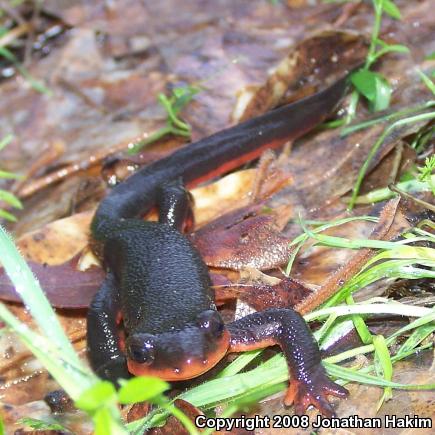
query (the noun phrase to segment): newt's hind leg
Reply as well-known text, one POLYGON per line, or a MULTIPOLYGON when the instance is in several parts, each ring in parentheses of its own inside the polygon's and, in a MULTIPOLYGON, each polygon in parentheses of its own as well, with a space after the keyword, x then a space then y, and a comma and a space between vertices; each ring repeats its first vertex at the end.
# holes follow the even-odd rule
POLYGON ((87 343, 88 357, 92 368, 101 378, 109 380, 115 384, 119 378, 127 379, 132 376, 128 372, 125 355, 121 350, 118 331, 119 297, 115 279, 113 272, 108 272, 104 282, 99 290, 96 294, 89 308, 87 318, 87 343))
POLYGON ((289 387, 284 401, 286 405, 294 404, 296 413, 303 413, 310 404, 318 408, 320 412, 329 417, 335 412, 326 398, 327 394, 342 397, 347 396, 347 390, 331 381, 327 376, 324 368, 321 363, 320 351, 316 342, 303 318, 295 311, 291 309, 270 309, 255 313, 227 325, 231 336, 229 352, 238 352, 262 348, 277 345, 281 347, 287 361, 291 377, 289 387))
POLYGON ((157 204, 159 211, 159 222, 167 224, 181 232, 188 232, 192 229, 194 224, 193 208, 193 199, 190 193, 187 191, 181 178, 176 179, 176 180, 162 184, 157 191, 157 204))

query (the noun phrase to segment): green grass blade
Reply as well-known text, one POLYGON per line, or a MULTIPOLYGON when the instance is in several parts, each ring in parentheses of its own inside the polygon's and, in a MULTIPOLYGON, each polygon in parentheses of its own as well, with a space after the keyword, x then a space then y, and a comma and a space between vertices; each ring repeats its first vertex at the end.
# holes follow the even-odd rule
MULTIPOLYGON (((30 329, 11 314, 4 304, 0 304, 0 318, 13 330, 56 380, 74 400, 83 397, 83 393, 97 383, 98 379, 79 359, 63 330, 54 312, 27 264, 19 254, 12 240, 0 225, 0 257, 6 272, 39 328, 44 334, 43 337, 30 329)), ((95 426, 95 433, 127 435, 127 433, 121 422, 119 411, 115 403, 108 403, 103 405, 96 413, 91 413, 95 426)))
MULTIPOLYGON (((355 204, 369 204, 387 200, 398 195, 388 188, 383 188, 369 192, 365 195, 357 196, 355 200, 355 204)), ((412 194, 422 192, 426 192, 431 190, 430 183, 435 183, 435 175, 430 176, 430 182, 425 181, 421 181, 414 179, 402 182, 397 183, 396 186, 399 190, 412 194)), ((342 199, 346 202, 350 202, 350 197, 346 197, 342 199)))
POLYGON ((35 79, 22 65, 11 51, 5 47, 0 47, 0 56, 2 56, 11 62, 23 77, 27 80, 34 90, 39 92, 50 96, 53 94, 51 90, 46 87, 41 81, 35 79))
POLYGON ((422 71, 418 69, 417 68, 417 72, 422 80, 430 91, 435 95, 435 85, 433 81, 422 71))
POLYGON ((78 363, 79 360, 69 340, 65 335, 59 322, 53 310, 33 274, 24 260, 19 253, 10 237, 2 227, 0 227, 0 260, 3 265, 17 292, 21 298, 40 328, 49 339, 51 341, 65 352, 65 356, 78 363))
MULTIPOLYGON (((355 314, 351 316, 352 321, 357 332, 363 344, 369 344, 373 342, 373 337, 364 321, 363 317, 355 314)), ((354 301, 351 295, 349 295, 346 299, 346 303, 349 305, 354 305, 354 301)))
POLYGON ((0 210, 0 218, 2 218, 11 222, 17 222, 17 218, 11 213, 5 210, 1 209, 0 210))
POLYGON ((0 140, 0 152, 3 149, 13 140, 14 136, 11 134, 9 134, 4 137, 4 138, 0 140))
POLYGON ((414 330, 413 332, 408 338, 401 346, 397 352, 399 354, 406 353, 413 350, 419 344, 430 335, 435 332, 435 322, 433 322, 422 326, 414 330))
POLYGON ((250 363, 259 355, 261 354, 262 350, 255 350, 246 352, 232 362, 219 373, 216 377, 219 378, 226 377, 234 375, 238 373, 250 363))
POLYGON ((414 107, 408 108, 372 119, 356 124, 351 125, 345 128, 343 128, 340 134, 343 137, 374 125, 378 124, 382 122, 390 122, 397 119, 413 113, 416 113, 429 108, 435 106, 435 100, 431 100, 420 105, 414 107))
POLYGON ((370 164, 375 155, 382 144, 389 134, 391 134, 397 127, 422 121, 429 121, 435 118, 435 112, 429 112, 401 119, 395 122, 386 128, 373 145, 370 150, 360 170, 356 181, 352 191, 352 195, 348 205, 348 209, 352 210, 355 204, 355 201, 357 197, 363 180, 366 174, 370 164))
POLYGON ((2 189, 0 189, 0 201, 2 201, 17 209, 21 209, 24 207, 23 206, 20 200, 13 194, 9 192, 2 189))
MULTIPOLYGON (((325 223, 310 231, 310 233, 316 234, 326 230, 327 229, 342 225, 351 222, 360 220, 365 221, 374 222, 374 223, 378 222, 378 218, 371 216, 358 216, 356 217, 352 217, 336 220, 329 222, 325 223)), ((308 239, 309 235, 306 233, 302 233, 294 239, 289 245, 290 246, 296 245, 308 239)), ((307 225, 310 221, 305 221, 299 218, 299 224, 303 227, 307 225)))
MULTIPOLYGON (((380 375, 383 375, 384 380, 392 381, 393 368, 392 364, 391 357, 387 344, 383 336, 380 335, 373 337, 373 343, 375 351, 375 366, 380 375)), ((381 398, 378 403, 377 407, 377 411, 379 410, 384 402, 390 400, 392 397, 392 391, 391 387, 385 387, 384 392, 381 398)))
POLYGON ((23 179, 23 176, 13 173, 8 171, 0 170, 0 178, 5 179, 14 179, 16 180, 23 179))
POLYGON ((83 389, 88 387, 91 383, 90 373, 86 373, 84 366, 77 365, 75 361, 69 360, 67 356, 63 356, 62 352, 59 348, 53 349, 52 343, 41 336, 35 333, 17 319, 4 305, 0 303, 0 318, 11 328, 16 332, 21 340, 46 368, 61 386, 73 398, 77 398, 81 393, 83 389))
POLYGON ((435 315, 434 310, 429 308, 403 304, 398 302, 392 302, 388 303, 364 303, 347 306, 343 305, 334 307, 324 308, 315 311, 304 316, 304 319, 309 322, 333 314, 340 316, 346 316, 354 314, 389 314, 413 317, 422 317, 427 315, 430 316, 435 315))
POLYGON ((435 388, 435 384, 416 385, 416 384, 409 385, 390 381, 358 371, 358 372, 348 368, 324 362, 325 367, 329 375, 335 378, 339 378, 348 382, 356 382, 364 384, 382 387, 389 387, 397 389, 412 390, 431 390, 435 388))

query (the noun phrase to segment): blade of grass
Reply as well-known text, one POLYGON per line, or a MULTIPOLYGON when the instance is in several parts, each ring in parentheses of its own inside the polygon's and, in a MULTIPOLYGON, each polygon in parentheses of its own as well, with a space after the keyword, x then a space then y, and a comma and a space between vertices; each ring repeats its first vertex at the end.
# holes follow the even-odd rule
POLYGON ((23 179, 23 176, 13 173, 8 171, 0 170, 0 178, 5 179, 14 179, 18 180, 19 179, 23 179))
POLYGON ((410 390, 431 390, 435 388, 435 384, 418 385, 414 384, 408 385, 390 381, 371 375, 359 371, 357 372, 342 366, 338 366, 325 362, 324 364, 328 374, 335 378, 339 378, 348 382, 357 382, 363 384, 381 387, 389 387, 397 389, 410 390))
POLYGON ((3 149, 13 140, 14 136, 11 134, 9 134, 4 137, 4 138, 0 140, 0 152, 3 149))
POLYGON ((78 363, 79 360, 70 342, 65 335, 51 306, 48 302, 38 282, 29 268, 27 264, 18 252, 11 238, 1 226, 0 229, 0 255, 1 261, 17 292, 41 329, 51 341, 65 352, 65 356, 78 363))
MULTIPOLYGON (((373 343, 375 351, 375 367, 378 374, 383 376, 384 379, 390 381, 392 380, 393 369, 390 352, 383 336, 381 335, 373 337, 373 343)), ((385 387, 383 395, 379 401, 376 409, 379 410, 384 402, 390 400, 392 397, 392 391, 391 387, 385 387)))
POLYGON ((309 322, 319 318, 333 314, 333 313, 338 316, 345 316, 355 314, 392 314, 411 317, 422 317, 427 315, 431 315, 435 316, 435 310, 428 308, 403 304, 398 302, 389 302, 391 303, 363 304, 363 303, 350 306, 341 305, 335 307, 323 308, 315 311, 304 316, 304 319, 309 322))
POLYGON ((422 80, 430 91, 435 95, 435 85, 433 81, 422 71, 419 69, 417 69, 417 72, 422 80))
MULTIPOLYGON (((359 196, 355 198, 355 204, 370 204, 378 202, 387 200, 398 195, 387 187, 380 189, 374 190, 364 195, 359 196)), ((425 181, 420 181, 416 179, 409 180, 397 183, 396 187, 402 191, 412 194, 422 192, 426 192, 431 190, 430 184, 431 183, 435 183, 435 174, 430 177, 430 183, 429 183, 425 181)), ((350 197, 344 197, 343 200, 349 203, 351 199, 350 197)))
POLYGON ((406 108, 389 114, 384 115, 356 124, 350 125, 342 129, 341 134, 340 132, 341 137, 344 137, 358 131, 383 122, 388 122, 404 117, 413 113, 420 112, 435 106, 435 100, 431 100, 424 103, 410 108, 406 108))
POLYGON ((384 261, 383 256, 387 258, 389 254, 379 254, 367 263, 369 265, 380 261, 380 263, 368 269, 363 267, 361 271, 343 285, 338 292, 331 297, 323 306, 326 307, 338 304, 351 294, 361 288, 370 284, 378 279, 399 277, 412 279, 423 278, 435 278, 435 271, 424 269, 421 267, 427 267, 433 269, 435 265, 434 257, 435 251, 431 248, 409 247, 410 243, 418 241, 431 242, 432 236, 428 238, 426 235, 414 237, 415 236, 407 237, 402 240, 390 242, 371 240, 364 240, 352 241, 347 239, 316 234, 313 231, 309 230, 301 223, 306 233, 315 239, 318 239, 324 245, 344 248, 371 247, 369 248, 387 249, 391 256, 393 253, 396 259, 384 261))
MULTIPOLYGON (((27 264, 19 254, 12 240, 5 230, 0 225, 0 258, 6 272, 39 328, 45 334, 42 336, 29 329, 26 325, 14 317, 4 305, 0 303, 0 317, 19 337, 30 350, 41 362, 57 381, 74 400, 82 396, 85 391, 98 382, 98 378, 85 367, 78 357, 63 330, 54 312, 27 264)), ((126 431, 122 426, 118 409, 114 403, 110 403, 92 415, 95 426, 95 433, 104 434, 126 435, 126 431)))
POLYGON ((65 356, 63 356, 62 351, 58 348, 53 351, 52 343, 31 330, 24 324, 17 319, 4 305, 0 303, 0 318, 11 328, 16 332, 21 340, 47 369, 61 386, 65 389, 72 398, 77 398, 85 388, 91 385, 92 379, 90 373, 86 373, 86 368, 65 356))
POLYGON ((33 89, 41 93, 48 95, 52 95, 52 91, 48 88, 40 81, 36 80, 20 63, 14 54, 10 50, 5 47, 0 47, 0 55, 9 60, 25 79, 29 82, 33 89))
POLYGON ((48 430, 46 431, 52 430, 61 431, 66 434, 71 434, 71 431, 70 431, 55 420, 53 418, 45 420, 36 419, 34 418, 24 417, 19 419, 17 423, 23 425, 31 427, 31 428, 39 431, 42 430, 48 430))
MULTIPOLYGON (((388 345, 391 345, 395 341, 397 337, 412 330, 417 330, 420 328, 427 328, 435 322, 435 310, 431 310, 428 314, 414 320, 404 327, 401 328, 386 339, 388 345)), ((337 363, 351 358, 357 355, 373 352, 374 348, 373 344, 363 346, 349 350, 335 356, 329 357, 324 360, 333 363, 337 363)), ((394 363, 398 358, 409 356, 409 352, 413 353, 412 349, 405 349, 400 353, 400 348, 396 355, 392 358, 394 363)), ((432 346, 433 342, 429 345, 432 346)))
POLYGON ((433 322, 422 326, 414 330, 413 332, 408 338, 401 346, 397 352, 397 354, 407 353, 413 349, 425 339, 435 331, 435 322, 433 322))
MULTIPOLYGON (((310 233, 316 234, 326 230, 327 229, 342 225, 351 222, 360 220, 377 223, 379 218, 371 216, 358 216, 356 217, 351 217, 337 220, 325 223, 314 229, 310 231, 310 233)), ((305 233, 302 233, 293 240, 288 246, 293 246, 307 240, 310 236, 305 233)), ((305 225, 309 221, 305 221, 299 216, 299 224, 303 223, 305 225)))
POLYGON ((262 350, 256 350, 250 351, 244 353, 238 358, 232 362, 219 373, 216 377, 219 378, 226 377, 234 375, 238 373, 245 367, 254 360, 257 356, 261 354, 262 350))
MULTIPOLYGON (((329 222, 317 222, 315 224, 320 226, 310 231, 313 233, 318 233, 327 229, 355 221, 360 220, 373 222, 377 222, 378 218, 370 216, 360 216, 358 217, 353 217, 341 219, 329 222)), ((303 233, 295 238, 288 246, 296 246, 291 255, 287 264, 285 272, 286 277, 290 275, 291 269, 295 259, 303 244, 309 239, 309 234, 303 233)), ((303 218, 299 217, 299 223, 301 224, 303 218)), ((304 221, 305 225, 309 223, 309 221, 304 221)))
POLYGON ((337 317, 335 314, 331 314, 323 324, 321 327, 314 335, 319 344, 323 344, 323 341, 327 336, 334 323, 336 322, 337 317))
MULTIPOLYGON (((368 269, 371 265, 376 263, 382 260, 389 259, 413 259, 417 261, 421 260, 435 262, 435 249, 426 247, 418 246, 401 245, 397 242, 392 242, 397 244, 392 248, 379 253, 367 262, 362 270, 368 269)), ((424 238, 427 240, 427 237, 424 238)))
POLYGON ((2 201, 17 209, 21 209, 24 207, 23 206, 20 200, 13 194, 9 192, 2 189, 0 189, 0 201, 2 201))
POLYGON ((425 240, 425 237, 414 237, 413 239, 409 239, 393 242, 370 239, 349 239, 340 237, 324 235, 309 229, 301 222, 302 227, 308 236, 318 241, 320 244, 338 248, 359 249, 363 248, 382 249, 393 249, 402 244, 407 244, 425 240))
POLYGON ((16 222, 17 220, 15 216, 9 212, 8 212, 4 210, 0 209, 0 218, 6 219, 7 220, 11 222, 16 222))
MULTIPOLYGON (((413 279, 428 278, 432 279, 435 278, 435 272, 430 270, 413 267, 416 261, 413 259, 408 260, 397 260, 387 261, 357 275, 346 283, 342 288, 323 305, 323 307, 328 307, 333 306, 341 302, 349 295, 381 279, 389 278, 393 279, 396 278, 413 279)), ((423 265, 429 267, 433 267, 433 263, 420 262, 423 265)))
MULTIPOLYGON (((352 315, 351 318, 355 328, 361 340, 364 344, 369 344, 373 342, 373 337, 364 321, 363 317, 359 315, 352 315)), ((354 305, 354 301, 352 296, 350 294, 346 299, 347 306, 348 305, 354 305)))
POLYGON ((427 121, 435 119, 435 112, 429 112, 401 119, 396 121, 385 129, 378 139, 373 145, 370 150, 367 157, 362 166, 360 170, 352 192, 352 195, 347 209, 352 210, 355 204, 356 197, 357 197, 363 180, 366 174, 370 164, 373 158, 380 147, 388 135, 395 129, 401 126, 418 122, 423 121, 427 121))

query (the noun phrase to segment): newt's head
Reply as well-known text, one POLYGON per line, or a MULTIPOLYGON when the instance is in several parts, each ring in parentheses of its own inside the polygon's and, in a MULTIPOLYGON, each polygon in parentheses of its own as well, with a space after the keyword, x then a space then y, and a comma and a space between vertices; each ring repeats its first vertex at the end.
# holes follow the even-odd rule
POLYGON ((193 378, 207 371, 219 362, 228 351, 230 336, 218 312, 214 310, 205 310, 198 315, 195 321, 188 324, 182 329, 170 331, 158 334, 134 333, 128 336, 125 343, 125 347, 129 371, 135 375, 156 376, 165 380, 172 381, 183 380, 193 378))

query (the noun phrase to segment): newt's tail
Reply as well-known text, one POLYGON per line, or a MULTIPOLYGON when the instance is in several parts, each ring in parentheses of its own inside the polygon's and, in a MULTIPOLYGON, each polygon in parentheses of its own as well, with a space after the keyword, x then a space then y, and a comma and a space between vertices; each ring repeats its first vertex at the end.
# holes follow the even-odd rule
POLYGON ((98 207, 91 226, 92 234, 95 239, 103 241, 113 232, 115 223, 124 218, 137 218, 149 211, 155 205, 157 190, 162 183, 181 177, 185 183, 201 182, 236 168, 260 156, 263 151, 270 148, 277 148, 290 140, 294 140, 302 136, 325 120, 336 107, 342 98, 347 88, 347 75, 327 88, 310 96, 214 134, 182 148, 170 155, 143 168, 113 189, 98 207))

